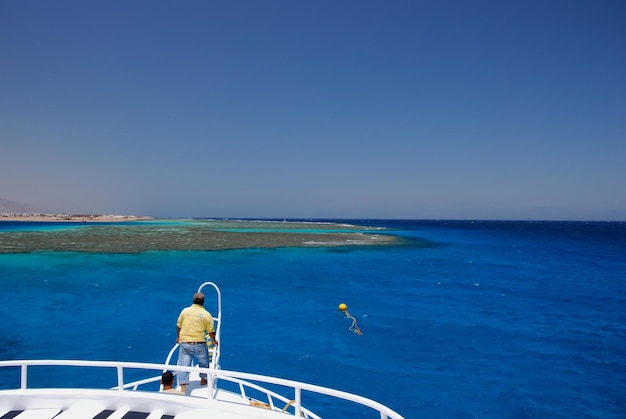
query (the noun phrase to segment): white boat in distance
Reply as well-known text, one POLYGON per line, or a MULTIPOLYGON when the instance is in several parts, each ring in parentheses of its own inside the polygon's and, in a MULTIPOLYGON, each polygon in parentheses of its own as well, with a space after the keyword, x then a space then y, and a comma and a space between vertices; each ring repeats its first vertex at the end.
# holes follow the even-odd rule
MULTIPOLYGON (((184 367, 171 364, 179 345, 175 344, 163 364, 130 362, 76 360, 20 360, 0 361, 0 376, 4 383, 19 381, 19 387, 0 390, 0 419, 123 419, 188 419, 221 418, 225 419, 302 417, 306 419, 321 419, 315 412, 315 405, 307 404, 307 396, 314 393, 318 404, 321 396, 346 400, 354 410, 354 415, 362 415, 364 409, 379 414, 381 419, 402 419, 401 415, 389 408, 373 400, 346 392, 290 380, 241 372, 222 370, 219 365, 220 347, 209 347, 211 359, 208 369, 197 366, 184 367), (112 377, 110 387, 100 388, 42 388, 29 379, 29 373, 38 368, 54 368, 54 375, 57 383, 67 382, 63 378, 63 370, 75 373, 77 368, 85 368, 91 376, 100 375, 112 377), (185 396, 155 391, 164 371, 176 372, 190 371, 190 380, 185 396), (199 375, 202 371, 208 375, 208 385, 201 386, 199 375), (11 375, 19 376, 18 380, 10 380, 11 375)), ((212 282, 204 282, 197 290, 208 296, 204 288, 212 288, 216 297, 216 314, 211 310, 214 320, 217 340, 221 343, 221 325, 222 321, 221 294, 218 286, 212 282)))

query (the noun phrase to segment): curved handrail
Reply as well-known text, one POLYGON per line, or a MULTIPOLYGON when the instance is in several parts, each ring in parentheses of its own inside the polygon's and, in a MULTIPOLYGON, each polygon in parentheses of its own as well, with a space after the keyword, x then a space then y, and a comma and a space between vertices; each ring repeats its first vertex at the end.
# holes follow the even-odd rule
MULTIPOLYGON (((212 312, 213 319, 216 324, 215 329, 216 337, 219 344, 221 338, 222 310, 222 301, 221 292, 219 288, 215 283, 210 281, 206 281, 200 285, 197 292, 201 292, 205 286, 211 286, 214 290, 216 294, 217 298, 217 317, 212 312)), ((209 367, 212 368, 219 368, 219 360, 221 351, 219 345, 212 347, 213 353, 210 360, 209 367)))
POLYGON ((170 351, 167 356, 165 361, 165 365, 169 365, 171 361, 171 359, 177 348, 178 349, 180 344, 176 343, 175 344, 170 351))
MULTIPOLYGON (((379 412, 381 419, 404 419, 401 415, 384 405, 373 400, 360 396, 342 391, 286 379, 241 372, 206 368, 177 366, 151 363, 103 361, 71 360, 13 360, 9 361, 0 361, 0 367, 20 367, 21 371, 20 389, 28 389, 27 370, 29 366, 57 366, 115 368, 117 372, 117 386, 111 388, 116 391, 122 391, 127 388, 136 388, 140 382, 124 383, 124 369, 138 369, 162 371, 166 369, 177 371, 183 371, 203 373, 207 374, 211 382, 218 378, 245 384, 253 388, 257 387, 269 394, 273 392, 246 381, 248 380, 290 388, 294 392, 293 405, 297 417, 309 410, 302 408, 302 391, 307 391, 353 402, 370 408, 379 412)), ((141 383, 154 382, 155 378, 141 380, 141 383)), ((207 398, 214 397, 211 392, 207 392, 207 398)))

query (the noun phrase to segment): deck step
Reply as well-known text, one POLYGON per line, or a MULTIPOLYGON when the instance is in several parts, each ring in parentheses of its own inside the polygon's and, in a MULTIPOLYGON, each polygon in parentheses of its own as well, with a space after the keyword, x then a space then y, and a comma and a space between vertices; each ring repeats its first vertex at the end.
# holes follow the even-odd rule
POLYGON ((161 419, 163 415, 163 412, 161 411, 153 411, 145 418, 148 419, 161 419))
POLYGON ((129 411, 121 418, 124 419, 146 419, 149 415, 148 413, 142 412, 133 411, 129 411))
POLYGON ((101 412, 92 418, 94 419, 106 419, 115 411, 111 410, 104 410, 101 412))
POLYGON ((97 419, 174 419, 174 416, 165 414, 160 410, 149 413, 144 412, 130 411, 126 408, 115 410, 105 410, 100 406, 87 403, 78 403, 63 411, 60 409, 44 409, 16 410, 0 410, 0 419, 97 419))
POLYGON ((86 403, 77 403, 73 405, 68 409, 64 411, 57 416, 55 416, 55 419, 82 419, 93 418, 95 417, 104 410, 104 406, 98 405, 99 404, 84 402, 86 403))
POLYGON ((51 419, 55 417, 61 410, 57 408, 52 409, 35 409, 25 410, 18 414, 15 418, 18 419, 51 419))
POLYGON ((129 411, 129 409, 127 408, 121 408, 116 410, 111 414, 111 415, 106 418, 108 419, 122 419, 129 411))

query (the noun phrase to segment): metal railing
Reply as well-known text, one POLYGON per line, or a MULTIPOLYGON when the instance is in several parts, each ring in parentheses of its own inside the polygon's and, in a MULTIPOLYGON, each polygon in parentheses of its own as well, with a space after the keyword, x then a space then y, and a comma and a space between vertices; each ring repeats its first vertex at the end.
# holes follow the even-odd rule
MULTIPOLYGON (((166 370, 179 372, 184 371, 200 373, 206 373, 209 381, 208 387, 212 389, 217 379, 236 383, 240 387, 239 395, 243 401, 248 401, 246 394, 246 388, 264 393, 267 398, 269 407, 273 410, 281 410, 275 405, 274 400, 279 400, 283 403, 287 403, 283 411, 290 407, 294 410, 293 416, 319 419, 317 415, 302 406, 303 391, 310 392, 345 400, 370 408, 380 413, 380 419, 403 419, 401 415, 382 404, 367 398, 346 392, 310 384, 285 379, 235 371, 219 370, 208 368, 190 367, 162 364, 130 362, 73 360, 14 360, 10 361, 0 361, 0 368, 13 367, 20 367, 20 389, 24 390, 28 389, 28 368, 38 366, 49 366, 86 367, 110 369, 115 369, 117 373, 117 384, 110 390, 121 391, 129 389, 136 390, 142 385, 159 381, 162 371, 166 370), (143 379, 125 383, 125 369, 158 371, 158 375, 143 379), (252 382, 282 386, 289 390, 293 396, 289 397, 265 388, 261 385, 252 382)), ((206 398, 214 398, 217 392, 207 391, 206 398)))

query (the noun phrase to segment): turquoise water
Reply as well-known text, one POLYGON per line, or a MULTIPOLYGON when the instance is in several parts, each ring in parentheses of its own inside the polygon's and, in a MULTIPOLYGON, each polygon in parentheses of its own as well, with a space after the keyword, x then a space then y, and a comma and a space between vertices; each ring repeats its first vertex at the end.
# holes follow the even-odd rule
MULTIPOLYGON (((222 368, 278 376, 353 392, 384 403, 408 418, 443 418, 560 417, 619 418, 626 416, 626 223, 490 222, 452 221, 351 221, 394 228, 390 233, 411 239, 402 246, 380 247, 301 248, 150 252, 138 254, 99 254, 44 252, 0 255, 0 288, 2 292, 0 335, 0 359, 40 358, 97 359, 162 362, 175 339, 175 320, 202 281, 218 282, 223 293, 222 368), (348 330, 351 323, 336 307, 345 302, 363 333, 362 337, 348 330)), ((327 403, 319 406, 323 417, 376 417, 342 404, 327 403)), ((89 380, 77 370, 73 384, 89 380)), ((12 378, 2 378, 0 388, 13 385, 12 378)))

